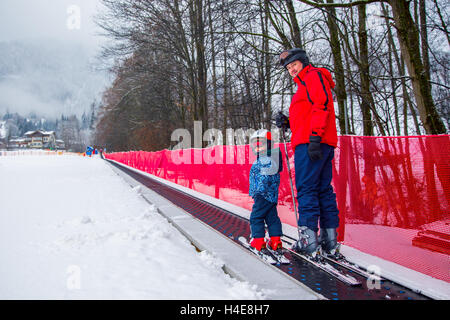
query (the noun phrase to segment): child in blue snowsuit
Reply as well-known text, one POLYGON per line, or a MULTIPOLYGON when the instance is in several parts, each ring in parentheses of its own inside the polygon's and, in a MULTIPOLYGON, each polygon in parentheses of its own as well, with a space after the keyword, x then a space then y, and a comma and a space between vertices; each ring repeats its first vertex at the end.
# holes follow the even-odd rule
POLYGON ((253 151, 257 155, 257 159, 253 164, 250 171, 249 182, 249 195, 254 199, 254 203, 250 217, 250 226, 252 238, 250 245, 258 251, 266 249, 265 236, 265 224, 267 224, 270 238, 268 245, 271 250, 275 251, 281 248, 282 225, 277 211, 278 193, 280 181, 280 173, 282 170, 282 161, 280 149, 273 150, 270 132, 266 130, 258 130, 250 137, 250 145, 253 151))

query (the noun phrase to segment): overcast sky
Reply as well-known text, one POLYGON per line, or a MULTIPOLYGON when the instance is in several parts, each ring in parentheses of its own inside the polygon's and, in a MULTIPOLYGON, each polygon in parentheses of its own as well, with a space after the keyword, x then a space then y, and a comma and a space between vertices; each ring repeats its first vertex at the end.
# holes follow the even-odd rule
POLYGON ((99 0, 0 0, 0 41, 32 39, 54 38, 71 42, 81 42, 93 48, 97 48, 102 38, 96 35, 99 30, 95 25, 92 18, 101 7, 99 0), (74 22, 77 16, 79 16, 79 27, 74 22), (79 15, 76 10, 71 10, 72 6, 79 9, 79 15))
POLYGON ((102 92, 108 82, 106 73, 94 70, 101 64, 95 61, 106 39, 98 35, 101 31, 94 23, 93 18, 102 8, 99 0, 0 0, 0 43, 4 44, 0 57, 0 117, 5 111, 23 113, 33 112, 45 116, 58 116, 62 113, 71 113, 79 115, 89 108, 93 100, 100 101, 102 92))

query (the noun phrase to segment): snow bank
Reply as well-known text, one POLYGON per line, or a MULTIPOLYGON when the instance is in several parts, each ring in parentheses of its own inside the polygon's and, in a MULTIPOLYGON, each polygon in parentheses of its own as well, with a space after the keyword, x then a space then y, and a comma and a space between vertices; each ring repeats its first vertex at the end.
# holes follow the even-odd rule
POLYGON ((55 157, 0 157, 0 299, 264 299, 267 295, 250 284, 233 279, 222 271, 223 263, 210 253, 197 251, 183 236, 139 196, 139 189, 131 189, 100 159, 66 155, 55 157))

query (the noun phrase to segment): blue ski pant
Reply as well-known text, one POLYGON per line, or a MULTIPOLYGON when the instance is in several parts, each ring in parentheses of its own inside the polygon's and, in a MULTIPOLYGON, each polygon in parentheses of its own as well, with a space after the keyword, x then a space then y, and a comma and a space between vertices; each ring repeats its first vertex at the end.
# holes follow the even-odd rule
POLYGON ((254 198, 254 202, 251 213, 250 218, 250 225, 251 233, 253 238, 265 238, 265 224, 267 224, 270 237, 282 236, 282 225, 278 215, 277 208, 277 203, 273 203, 268 201, 261 195, 256 195, 254 198))
POLYGON ((298 225, 305 226, 317 233, 319 221, 321 228, 336 228, 339 226, 338 207, 337 209, 336 195, 331 184, 332 178, 332 161, 334 157, 334 147, 321 143, 321 149, 323 157, 321 160, 312 161, 308 154, 308 144, 302 144, 297 146, 295 150, 295 181, 297 190, 297 194, 299 218, 298 225))

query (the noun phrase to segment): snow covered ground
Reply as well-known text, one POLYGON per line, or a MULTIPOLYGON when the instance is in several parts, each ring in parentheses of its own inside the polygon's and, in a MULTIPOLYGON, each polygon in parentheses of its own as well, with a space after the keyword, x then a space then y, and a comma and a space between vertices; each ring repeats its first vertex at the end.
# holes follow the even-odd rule
POLYGON ((267 294, 253 285, 233 279, 222 271, 222 261, 206 252, 198 252, 184 237, 133 190, 116 175, 107 164, 98 158, 88 158, 72 155, 59 155, 23 156, 0 156, 0 299, 265 299, 267 294))

